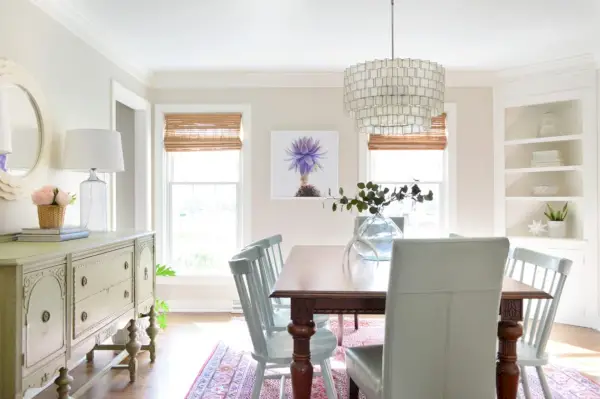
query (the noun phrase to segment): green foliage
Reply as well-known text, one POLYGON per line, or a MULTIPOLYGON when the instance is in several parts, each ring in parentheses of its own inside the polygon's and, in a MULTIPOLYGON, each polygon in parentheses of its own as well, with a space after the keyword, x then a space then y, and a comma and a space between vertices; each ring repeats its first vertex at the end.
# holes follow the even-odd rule
POLYGON ((563 208, 558 210, 554 210, 550 204, 545 204, 547 209, 545 213, 544 211, 544 215, 548 218, 549 221, 564 221, 566 218, 568 214, 568 202, 562 207, 563 208))
POLYGON ((361 182, 357 184, 358 191, 354 197, 349 197, 344 194, 344 190, 340 187, 338 191, 339 197, 333 197, 330 189, 328 199, 333 200, 332 206, 332 211, 339 211, 356 209, 359 213, 366 211, 372 214, 380 213, 388 206, 393 203, 409 199, 420 203, 433 200, 433 194, 431 190, 425 195, 416 183, 411 186, 405 185, 401 187, 396 187, 392 190, 370 181, 365 183, 361 182))
MULTIPOLYGON (((169 306, 164 300, 157 298, 155 302, 156 321, 161 329, 165 329, 167 326, 167 319, 166 315, 170 310, 169 306)), ((172 268, 165 265, 157 264, 155 272, 156 276, 171 277, 176 275, 176 272, 172 268)))

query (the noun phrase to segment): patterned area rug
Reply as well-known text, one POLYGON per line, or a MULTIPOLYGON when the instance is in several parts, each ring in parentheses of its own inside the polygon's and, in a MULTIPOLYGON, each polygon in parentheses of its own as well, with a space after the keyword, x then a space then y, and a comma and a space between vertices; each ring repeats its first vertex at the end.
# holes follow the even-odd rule
MULTIPOLYGON (((248 339, 243 339, 235 343, 220 342, 199 374, 185 399, 250 399, 254 380, 255 362, 249 354, 250 343, 248 339)), ((600 387, 574 370, 555 366, 549 366, 544 369, 555 399, 600 399, 600 387)), ((354 331, 354 322, 349 320, 344 323, 344 346, 349 347, 382 343, 384 334, 383 321, 377 320, 361 320, 359 331, 354 331)), ((344 364, 344 348, 339 347, 332 363, 334 378, 339 398, 348 398, 347 377, 344 364)), ((280 379, 266 379, 260 395, 260 399, 274 399, 279 397, 280 379)), ((327 399, 322 378, 316 376, 313 380, 312 399, 327 399)), ((533 399, 543 399, 543 394, 535 371, 528 373, 533 399)), ((235 328, 247 331, 244 322, 240 320, 234 320, 235 328)), ((290 380, 286 378, 286 396, 292 398, 290 380)), ((331 320, 331 328, 334 332, 338 329, 337 320, 331 320)))

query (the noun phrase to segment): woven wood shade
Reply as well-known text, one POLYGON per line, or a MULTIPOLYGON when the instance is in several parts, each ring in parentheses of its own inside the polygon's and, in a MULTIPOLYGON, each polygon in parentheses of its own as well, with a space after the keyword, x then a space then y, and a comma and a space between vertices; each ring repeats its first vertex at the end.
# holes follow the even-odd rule
POLYGON ((446 113, 432 119, 432 127, 430 132, 415 134, 393 135, 369 135, 368 150, 443 150, 447 147, 446 124, 446 113))
POLYGON ((206 114, 169 114, 165 115, 164 140, 164 145, 165 151, 170 152, 206 151, 217 150, 239 150, 242 146, 242 142, 240 137, 241 121, 241 114, 237 113, 218 113, 206 114))

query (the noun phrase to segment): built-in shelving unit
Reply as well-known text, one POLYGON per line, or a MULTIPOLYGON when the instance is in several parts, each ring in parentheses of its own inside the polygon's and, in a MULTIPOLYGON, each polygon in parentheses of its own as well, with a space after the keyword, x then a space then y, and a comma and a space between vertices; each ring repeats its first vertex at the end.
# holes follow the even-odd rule
POLYGON ((504 120, 505 225, 507 236, 531 236, 528 226, 535 220, 546 221, 544 214, 547 204, 558 209, 568 202, 570 214, 567 220, 567 235, 565 239, 581 239, 583 235, 581 215, 577 209, 582 199, 583 143, 583 135, 570 132, 581 132, 581 106, 579 101, 571 100, 510 107, 505 109, 504 120))
POLYGON ((497 81, 494 92, 494 234, 509 237, 511 246, 528 248, 540 252, 569 259, 573 262, 556 314, 556 322, 600 329, 600 311, 599 224, 599 179, 600 173, 598 130, 598 77, 594 60, 585 57, 568 65, 547 65, 543 68, 528 68, 511 72, 497 81), (569 214, 566 219, 566 235, 562 238, 549 237, 547 231, 534 234, 529 226, 536 227, 535 221, 547 222, 544 211, 548 203, 554 208, 562 207, 565 203, 569 203, 569 214))

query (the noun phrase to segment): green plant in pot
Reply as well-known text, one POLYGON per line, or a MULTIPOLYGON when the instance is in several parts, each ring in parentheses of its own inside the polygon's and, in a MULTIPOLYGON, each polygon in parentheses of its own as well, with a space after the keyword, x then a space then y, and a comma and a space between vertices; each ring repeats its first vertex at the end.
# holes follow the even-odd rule
MULTIPOLYGON (((161 329, 165 329, 167 326, 167 314, 170 309, 167 303, 163 300, 159 298, 156 298, 155 305, 156 320, 158 324, 161 329)), ((157 277, 172 277, 176 275, 176 272, 171 268, 165 265, 157 264, 156 267, 155 273, 157 277)))
POLYGON ((402 233, 391 219, 383 215, 385 208, 396 202, 411 201, 415 204, 433 200, 433 191, 424 193, 417 184, 408 185, 390 188, 370 181, 368 182, 358 182, 356 193, 352 196, 346 196, 343 187, 338 190, 339 196, 333 196, 330 189, 328 200, 333 201, 331 207, 332 211, 349 211, 368 212, 371 216, 365 220, 357 230, 354 247, 361 257, 368 260, 389 260, 391 256, 392 244, 394 239, 403 237, 402 233), (370 245, 364 245, 360 243, 365 241, 370 245))
POLYGON ((548 236, 552 238, 562 238, 566 237, 566 219, 569 213, 568 206, 568 202, 563 205, 562 209, 554 209, 550 204, 546 203, 546 210, 544 213, 548 220, 547 222, 548 228, 548 236))

